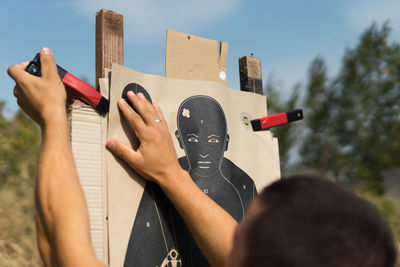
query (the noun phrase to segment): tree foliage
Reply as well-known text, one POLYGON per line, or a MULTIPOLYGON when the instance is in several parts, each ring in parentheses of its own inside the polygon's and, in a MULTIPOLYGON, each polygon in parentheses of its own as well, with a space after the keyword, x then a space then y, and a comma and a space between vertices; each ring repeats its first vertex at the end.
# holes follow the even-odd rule
POLYGON ((302 147, 301 154, 304 159, 302 163, 306 166, 325 172, 329 172, 339 181, 349 182, 354 185, 364 185, 377 193, 382 193, 383 189, 382 181, 383 171, 400 166, 400 46, 396 43, 389 43, 390 28, 386 24, 379 28, 375 23, 363 33, 357 46, 346 50, 339 74, 331 82, 327 81, 322 59, 317 59, 311 64, 309 81, 304 105, 308 111, 306 122, 308 134, 305 143, 302 147))
MULTIPOLYGON (((22 176, 33 181, 33 177, 29 177, 34 173, 36 162, 37 153, 40 141, 38 128, 20 109, 11 120, 3 117, 0 109, 0 172, 1 182, 0 186, 13 176, 22 176)), ((0 105, 1 110, 4 106, 3 101, 0 105)))
POLYGON ((334 93, 336 112, 334 118, 335 132, 340 133, 337 137, 338 149, 341 156, 347 159, 343 164, 342 170, 339 174, 346 178, 351 177, 358 182, 362 182, 375 191, 382 192, 382 175, 385 170, 400 166, 400 47, 398 43, 389 44, 388 39, 391 29, 385 24, 379 29, 374 23, 361 37, 360 42, 356 48, 347 50, 343 60, 343 65, 337 79, 332 86, 334 93))
MULTIPOLYGON (((300 159, 297 164, 297 170, 310 171, 315 171, 326 174, 338 182, 347 184, 351 186, 364 186, 376 193, 383 193, 383 172, 400 166, 400 45, 395 42, 389 42, 390 28, 386 23, 380 27, 376 24, 372 24, 361 36, 357 45, 353 48, 349 48, 345 51, 339 73, 333 78, 328 77, 326 65, 322 58, 318 57, 311 62, 302 101, 299 105, 303 107, 305 119, 302 123, 302 142, 299 148, 300 159)), ((282 129, 276 133, 283 147, 282 167, 285 168, 288 155, 286 145, 299 141, 298 133, 290 135, 282 129)), ((267 93, 271 94, 269 104, 277 100, 279 109, 293 103, 293 98, 282 102, 278 93, 267 83, 267 93)))
POLYGON ((305 116, 304 123, 304 138, 300 150, 301 160, 300 164, 324 174, 332 177, 336 177, 336 165, 340 165, 338 156, 336 152, 335 135, 332 128, 332 119, 334 110, 332 106, 333 98, 332 92, 329 87, 327 73, 325 63, 322 58, 317 57, 310 65, 306 90, 303 106, 305 116))

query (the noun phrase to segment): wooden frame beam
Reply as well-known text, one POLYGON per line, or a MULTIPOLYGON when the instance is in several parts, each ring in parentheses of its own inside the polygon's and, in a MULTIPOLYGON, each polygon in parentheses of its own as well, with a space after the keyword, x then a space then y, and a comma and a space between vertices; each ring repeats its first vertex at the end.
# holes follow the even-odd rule
POLYGON ((261 70, 261 59, 250 56, 245 56, 240 58, 239 59, 240 84, 241 91, 246 91, 256 93, 263 95, 262 73, 261 70))
POLYGON ((98 91, 99 87, 98 79, 106 77, 105 76, 104 68, 111 68, 112 63, 117 63, 123 65, 123 16, 119 14, 112 11, 102 9, 96 13, 96 43, 95 47, 96 51, 95 57, 96 65, 96 88, 98 91))

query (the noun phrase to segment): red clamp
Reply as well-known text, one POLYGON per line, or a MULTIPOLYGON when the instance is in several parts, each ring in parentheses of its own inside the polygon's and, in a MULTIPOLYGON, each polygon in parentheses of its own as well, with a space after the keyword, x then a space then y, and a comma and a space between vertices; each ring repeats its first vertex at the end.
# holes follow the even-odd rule
POLYGON ((303 119, 303 113, 301 109, 296 109, 298 110, 288 111, 290 112, 281 113, 257 119, 251 121, 253 131, 257 131, 266 130, 272 127, 273 127, 285 124, 291 122, 301 120, 303 119))
MULTIPOLYGON (((61 67, 57 65, 58 72, 61 80, 66 86, 68 101, 73 102, 70 100, 76 99, 91 105, 102 114, 106 114, 109 110, 109 101, 101 95, 101 94, 88 84, 71 74, 67 71, 61 67)), ((28 65, 26 69, 27 72, 33 75, 40 77, 41 75, 40 54, 39 56, 39 52, 32 61, 28 65)))

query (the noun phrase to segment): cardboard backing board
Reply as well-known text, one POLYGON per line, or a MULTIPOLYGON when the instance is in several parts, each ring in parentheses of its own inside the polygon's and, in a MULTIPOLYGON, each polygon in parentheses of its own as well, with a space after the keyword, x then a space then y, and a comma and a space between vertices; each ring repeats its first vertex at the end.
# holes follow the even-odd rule
POLYGON ((191 80, 195 80, 214 81, 226 85, 226 69, 228 48, 228 44, 224 42, 220 42, 199 37, 171 30, 167 30, 166 50, 165 77, 191 80))
POLYGON ((104 199, 106 190, 105 177, 103 168, 102 151, 104 145, 102 139, 106 132, 102 130, 101 121, 102 117, 90 106, 83 105, 79 103, 71 104, 68 114, 71 145, 74 158, 79 178, 87 203, 89 214, 91 232, 91 237, 97 258, 106 264, 108 260, 106 240, 107 240, 107 227, 105 219, 105 203, 104 199))
MULTIPOLYGON (((233 198, 243 196, 242 192, 248 191, 248 195, 253 196, 254 187, 259 190, 279 178, 279 162, 276 156, 276 142, 270 132, 253 132, 249 123, 251 119, 262 117, 266 115, 266 97, 255 94, 231 90, 219 83, 202 81, 181 80, 152 75, 143 74, 114 64, 112 68, 110 95, 110 108, 107 138, 116 138, 137 148, 138 142, 131 127, 118 110, 116 102, 121 98, 123 90, 130 84, 135 84, 135 88, 143 88, 150 96, 153 102, 157 102, 160 106, 167 121, 181 165, 185 165, 191 175, 217 166, 218 172, 223 176, 227 174, 223 170, 224 166, 230 166, 228 172, 239 173, 245 178, 236 183, 228 178, 222 181, 232 190, 233 198), (207 142, 221 145, 219 151, 225 150, 219 156, 196 163, 191 160, 196 151, 189 149, 190 143, 196 143, 195 135, 185 132, 190 127, 190 122, 180 123, 189 119, 197 120, 198 134, 201 128, 202 121, 213 129, 218 129, 219 133, 208 136, 207 142), (224 125, 226 119, 226 126, 216 127, 214 125, 224 125), (202 120, 197 115, 205 116, 202 120)), ((146 231, 163 230, 163 220, 153 221, 150 212, 137 215, 139 209, 143 203, 143 199, 151 193, 155 199, 163 194, 155 189, 147 191, 148 184, 128 166, 108 152, 107 161, 109 216, 109 234, 110 262, 111 266, 131 266, 127 254, 132 248, 130 243, 135 240, 133 224, 146 238, 137 237, 134 243, 138 247, 134 259, 140 257, 144 262, 148 259, 155 260, 147 265, 136 262, 136 266, 161 266, 175 248, 168 239, 168 235, 155 240, 146 237, 146 231), (147 249, 152 241, 161 247, 169 247, 162 253, 147 249)), ((201 179, 200 175, 196 178, 206 195, 219 194, 229 191, 213 192, 213 184, 201 179)), ((239 220, 243 218, 242 209, 237 213, 234 206, 228 205, 223 208, 232 209, 233 216, 239 220)), ((204 177, 209 177, 207 173, 202 173, 204 177)), ((198 141, 202 138, 199 134, 198 141)), ((157 211, 157 202, 155 206, 157 211)))
MULTIPOLYGON (((107 166, 106 155, 107 151, 105 146, 108 123, 108 114, 102 116, 91 107, 78 102, 71 105, 68 111, 68 118, 72 150, 81 185, 83 189, 89 211, 90 229, 91 237, 97 258, 104 263, 109 264, 108 249, 108 224, 107 220, 108 216, 107 183, 107 166)), ((109 98, 109 78, 99 79, 100 92, 104 97, 109 98)), ((106 78, 111 70, 105 68, 106 78)))

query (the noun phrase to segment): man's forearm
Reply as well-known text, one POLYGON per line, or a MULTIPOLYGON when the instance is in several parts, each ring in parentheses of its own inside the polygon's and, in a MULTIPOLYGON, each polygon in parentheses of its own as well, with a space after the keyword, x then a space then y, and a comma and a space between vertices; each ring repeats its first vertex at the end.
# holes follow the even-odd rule
POLYGON ((54 119, 42 127, 42 144, 39 156, 37 183, 37 202, 38 228, 43 230, 38 232, 38 242, 42 256, 46 263, 49 264, 50 259, 58 265, 63 266, 89 266, 84 264, 95 262, 94 252, 91 243, 90 237, 88 213, 85 198, 78 177, 72 154, 67 127, 67 119, 65 115, 59 116, 54 115, 54 119), (49 253, 52 255, 45 255, 49 253))
POLYGON ((182 170, 182 173, 177 173, 167 181, 160 183, 160 186, 166 194, 180 214, 185 222, 200 249, 212 266, 224 266, 226 258, 231 250, 234 233, 237 223, 231 216, 196 186, 187 172, 182 170))

